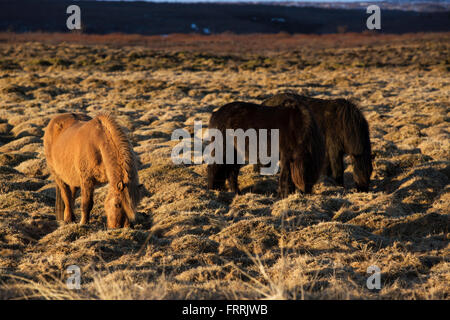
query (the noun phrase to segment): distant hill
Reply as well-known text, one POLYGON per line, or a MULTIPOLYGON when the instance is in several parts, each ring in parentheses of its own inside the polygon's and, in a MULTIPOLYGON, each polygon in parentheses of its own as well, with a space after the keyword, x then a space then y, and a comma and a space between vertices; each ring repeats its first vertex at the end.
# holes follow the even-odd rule
MULTIPOLYGON (((258 4, 168 3, 84 1, 46 0, 0 0, 0 31, 28 32, 32 31, 61 32, 68 31, 66 27, 66 8, 73 3, 81 6, 82 32, 103 34, 116 32, 145 34, 149 35, 177 33, 201 33, 205 34, 229 32, 240 34, 247 33, 311 33, 362 32, 366 30, 366 20, 368 16, 362 8, 347 9, 258 4)), ((450 31, 450 11, 426 12, 382 9, 381 21, 382 33, 400 33, 450 31)))
POLYGON ((393 10, 428 12, 441 12, 450 10, 450 0, 401 0, 371 1, 340 1, 336 2, 326 1, 315 2, 307 1, 288 1, 276 2, 266 1, 262 0, 266 3, 291 6, 308 7, 333 8, 354 9, 367 7, 368 3, 373 3, 379 5, 382 9, 393 10))

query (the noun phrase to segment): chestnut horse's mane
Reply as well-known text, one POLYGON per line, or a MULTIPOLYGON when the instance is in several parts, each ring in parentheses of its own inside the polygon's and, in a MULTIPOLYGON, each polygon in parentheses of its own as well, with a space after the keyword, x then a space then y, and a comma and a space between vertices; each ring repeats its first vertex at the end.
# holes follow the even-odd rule
POLYGON ((113 117, 108 113, 101 113, 96 117, 103 128, 106 136, 109 141, 112 148, 108 148, 108 152, 110 152, 113 158, 117 159, 117 165, 111 169, 116 170, 115 174, 120 177, 124 184, 125 194, 130 205, 131 205, 134 210, 139 200, 139 194, 138 187, 139 183, 136 165, 137 164, 137 160, 131 145, 125 132, 113 117), (118 168, 120 172, 116 172, 118 168))

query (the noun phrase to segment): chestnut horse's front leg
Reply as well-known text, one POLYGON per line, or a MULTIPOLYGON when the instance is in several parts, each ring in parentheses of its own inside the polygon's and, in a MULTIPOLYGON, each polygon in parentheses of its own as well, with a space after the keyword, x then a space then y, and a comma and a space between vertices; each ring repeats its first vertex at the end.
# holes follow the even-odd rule
POLYGON ((80 223, 81 224, 83 225, 89 223, 90 213, 92 209, 93 205, 93 196, 94 188, 93 184, 88 182, 89 183, 83 183, 81 187, 81 199, 82 213, 82 217, 80 223))

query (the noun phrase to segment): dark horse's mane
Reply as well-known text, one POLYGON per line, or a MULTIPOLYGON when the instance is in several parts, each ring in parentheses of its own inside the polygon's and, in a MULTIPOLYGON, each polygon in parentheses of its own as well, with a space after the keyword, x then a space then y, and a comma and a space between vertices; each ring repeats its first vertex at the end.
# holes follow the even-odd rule
POLYGON ((371 154, 371 147, 369 133, 369 125, 359 108, 351 101, 344 99, 338 99, 334 101, 342 107, 337 111, 341 113, 338 117, 342 122, 343 131, 341 135, 341 138, 344 143, 344 147, 349 154, 361 155, 366 154, 371 154))

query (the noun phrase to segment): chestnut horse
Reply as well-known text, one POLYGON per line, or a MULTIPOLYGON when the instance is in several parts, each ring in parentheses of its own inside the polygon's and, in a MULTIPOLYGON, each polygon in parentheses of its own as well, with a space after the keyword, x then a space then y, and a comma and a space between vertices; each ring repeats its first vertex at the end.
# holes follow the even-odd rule
POLYGON ((130 222, 134 221, 136 208, 140 199, 139 190, 139 180, 137 170, 137 160, 131 145, 124 132, 111 115, 102 114, 93 119, 86 115, 66 113, 54 117, 45 129, 44 142, 45 155, 49 169, 56 182, 56 214, 58 219, 63 218, 66 223, 74 221, 73 208, 77 190, 81 188, 81 203, 82 211, 81 224, 87 224, 93 204, 93 195, 95 187, 109 182, 109 190, 104 204, 108 228, 115 228, 129 226, 130 222))

